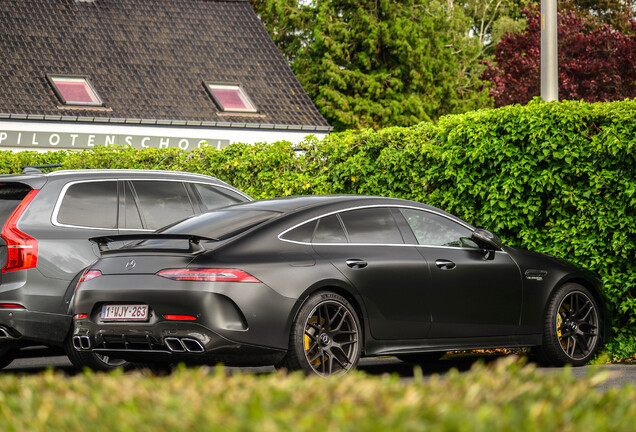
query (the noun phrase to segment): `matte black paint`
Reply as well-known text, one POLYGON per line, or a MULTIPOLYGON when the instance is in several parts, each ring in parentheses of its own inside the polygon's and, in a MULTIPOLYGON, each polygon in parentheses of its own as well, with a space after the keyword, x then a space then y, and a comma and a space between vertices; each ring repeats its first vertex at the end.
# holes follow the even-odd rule
MULTIPOLYGON (((147 254, 141 249, 104 257, 93 266, 108 274, 80 285, 75 297, 75 312, 91 314, 89 318, 75 321, 75 334, 87 334, 95 341, 100 334, 130 334, 147 332, 160 342, 165 333, 195 335, 189 323, 161 322, 161 329, 152 327, 154 323, 101 323, 94 313, 103 303, 136 301, 149 304, 156 313, 181 313, 198 316, 197 330, 215 343, 207 344, 204 354, 171 354, 171 360, 190 360, 205 357, 211 362, 227 359, 228 344, 233 346, 239 363, 263 364, 281 356, 287 348, 292 323, 301 306, 312 292, 330 290, 345 296, 357 311, 364 331, 363 354, 367 356, 447 350, 541 345, 545 305, 555 288, 568 281, 577 281, 587 286, 601 299, 595 278, 564 262, 545 255, 504 247, 497 252, 468 247, 420 246, 403 222, 399 224, 406 244, 386 245, 360 244, 309 244, 281 240, 280 235, 304 222, 343 210, 376 206, 416 208, 436 213, 465 226, 469 226, 453 216, 427 205, 398 199, 352 196, 317 196, 268 200, 236 205, 225 210, 238 211, 245 209, 278 211, 271 219, 232 238, 209 246, 210 250, 194 256, 173 253, 147 254), (238 268, 258 278, 262 283, 201 282, 160 281, 153 273, 164 268, 185 267, 238 268), (545 271, 543 280, 526 278, 528 269, 545 271), (134 257, 139 265, 131 272, 123 270, 126 261, 134 257), (236 316, 245 317, 246 329, 236 325, 236 316), (227 308, 233 311, 226 316, 219 312, 227 308)), ((134 357, 139 354, 131 349, 128 353, 112 352, 120 357, 134 357)), ((165 232, 185 234, 178 223, 165 232)))

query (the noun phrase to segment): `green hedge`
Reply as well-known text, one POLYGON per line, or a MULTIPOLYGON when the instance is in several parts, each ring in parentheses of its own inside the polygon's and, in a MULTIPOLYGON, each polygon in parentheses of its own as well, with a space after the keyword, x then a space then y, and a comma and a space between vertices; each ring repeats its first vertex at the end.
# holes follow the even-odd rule
POLYGON ((182 368, 169 377, 147 377, 137 373, 85 374, 69 377, 48 372, 41 375, 23 376, 8 374, 0 376, 0 430, 7 432, 76 431, 118 431, 122 432, 169 431, 295 431, 464 431, 468 432, 521 431, 569 431, 622 432, 633 431, 636 387, 629 385, 604 392, 596 388, 605 378, 599 374, 578 380, 573 377, 569 368, 552 371, 541 371, 508 358, 488 367, 478 364, 462 375, 456 371, 424 381, 418 369, 414 381, 404 382, 397 376, 372 377, 356 372, 330 379, 293 374, 227 375, 222 367, 211 373, 207 368, 188 369, 182 368))
POLYGON ((252 145, 234 144, 220 151, 207 148, 186 153, 175 149, 152 149, 136 150, 125 147, 100 147, 90 151, 47 153, 3 153, 0 172, 18 172, 21 164, 59 162, 66 168, 132 168, 175 169, 215 175, 258 198, 300 194, 355 193, 408 198, 440 207, 472 223, 498 232, 507 244, 549 253, 567 259, 595 272, 600 277, 614 315, 610 352, 617 357, 636 356, 636 220, 636 100, 591 104, 579 102, 544 103, 536 100, 525 106, 517 105, 444 117, 435 123, 424 123, 410 128, 352 131, 330 135, 322 141, 308 139, 300 146, 304 151, 298 155, 288 142, 252 145))

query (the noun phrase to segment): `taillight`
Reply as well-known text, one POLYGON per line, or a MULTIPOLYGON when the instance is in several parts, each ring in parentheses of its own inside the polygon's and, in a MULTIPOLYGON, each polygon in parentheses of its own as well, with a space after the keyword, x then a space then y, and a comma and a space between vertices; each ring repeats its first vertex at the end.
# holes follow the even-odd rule
POLYGON ((6 264, 1 270, 1 272, 6 272, 19 270, 23 270, 36 267, 37 263, 38 249, 38 242, 32 237, 24 233, 17 228, 17 223, 22 214, 38 192, 36 189, 30 191, 12 213, 5 223, 0 235, 6 243, 7 251, 7 259, 6 264))
POLYGON ((19 304, 7 303, 2 303, 4 304, 0 304, 0 308, 15 309, 24 309, 24 306, 23 306, 19 304))
POLYGON ((102 275, 102 274, 100 270, 92 269, 86 269, 83 273, 78 282, 75 289, 77 289, 82 282, 85 282, 96 278, 102 275))
POLYGON ((249 274, 243 271, 236 269, 209 268, 187 269, 166 269, 158 272, 157 275, 163 277, 174 280, 183 281, 223 282, 242 282, 259 283, 260 281, 249 274))

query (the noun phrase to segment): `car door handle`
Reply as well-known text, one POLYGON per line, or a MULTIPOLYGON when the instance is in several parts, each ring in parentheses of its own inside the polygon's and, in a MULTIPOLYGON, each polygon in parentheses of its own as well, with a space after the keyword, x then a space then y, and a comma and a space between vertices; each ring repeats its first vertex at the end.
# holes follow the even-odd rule
POLYGON ((367 266, 369 264, 365 261, 360 259, 347 259, 346 262, 347 266, 351 268, 363 268, 367 266))
POLYGON ((439 259, 435 262, 437 267, 443 270, 450 270, 456 267, 455 263, 451 261, 443 259, 439 259))

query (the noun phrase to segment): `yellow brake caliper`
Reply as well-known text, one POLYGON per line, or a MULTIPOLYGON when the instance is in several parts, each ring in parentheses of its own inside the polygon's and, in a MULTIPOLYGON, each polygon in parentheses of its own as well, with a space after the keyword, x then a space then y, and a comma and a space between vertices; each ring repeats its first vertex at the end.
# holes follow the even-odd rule
POLYGON ((568 349, 567 348, 567 344, 564 340, 560 339, 562 338, 562 333, 561 329, 562 321, 561 310, 559 310, 557 317, 557 333, 559 340, 559 342, 564 350, 568 349))
MULTIPOLYGON (((310 345, 311 341, 309 337, 306 333, 309 332, 314 336, 315 334, 315 330, 313 327, 307 326, 310 328, 307 328, 304 337, 305 350, 308 357, 309 357, 310 345)), ((312 324, 316 324, 318 322, 318 318, 314 316, 308 320, 308 323, 312 324)), ((315 365, 320 365, 321 363, 321 358, 319 357, 313 361, 312 364, 315 365)), ((323 321, 324 323, 324 318, 323 321)))

